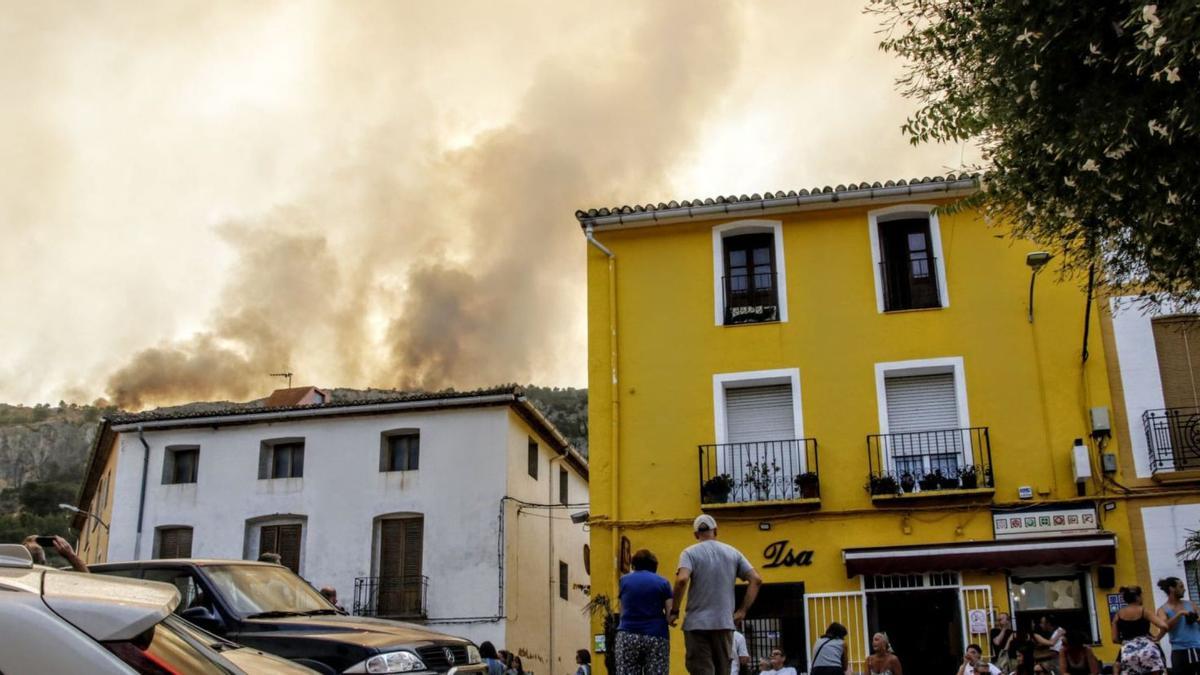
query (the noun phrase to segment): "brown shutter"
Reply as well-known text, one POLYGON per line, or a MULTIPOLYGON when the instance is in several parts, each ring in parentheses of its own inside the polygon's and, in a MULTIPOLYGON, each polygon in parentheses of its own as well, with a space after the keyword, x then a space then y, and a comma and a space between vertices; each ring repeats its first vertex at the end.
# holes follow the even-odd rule
POLYGON ((174 557, 185 558, 190 558, 192 549, 192 536, 193 532, 192 528, 180 528, 178 536, 177 555, 174 557))
POLYGON ((1155 318, 1152 325, 1165 404, 1166 408, 1200 407, 1200 335, 1200 320, 1193 316, 1155 318))
POLYGON ((177 529, 164 529, 159 532, 160 541, 158 558, 172 558, 177 557, 174 553, 178 545, 177 529))
POLYGON ((279 547, 278 552, 282 559, 281 563, 299 575, 299 566, 302 531, 302 525, 298 524, 278 525, 278 537, 279 547))
POLYGON ((422 577, 423 539, 423 517, 389 519, 381 521, 378 593, 379 611, 381 616, 410 616, 423 614, 423 582, 422 577))
POLYGON ((260 528, 260 538, 259 557, 264 553, 273 552, 278 552, 278 526, 264 526, 260 528))
POLYGON ((416 578, 422 576, 423 538, 423 518, 409 518, 403 520, 405 528, 404 541, 403 576, 410 578, 416 578))

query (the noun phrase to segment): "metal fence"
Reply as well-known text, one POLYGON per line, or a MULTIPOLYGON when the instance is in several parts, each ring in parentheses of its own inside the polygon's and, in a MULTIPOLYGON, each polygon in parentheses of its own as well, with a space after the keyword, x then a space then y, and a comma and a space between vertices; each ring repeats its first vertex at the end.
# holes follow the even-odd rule
POLYGON ((353 611, 354 615, 388 618, 422 618, 426 616, 427 609, 426 605, 428 586, 428 577, 422 576, 375 576, 355 578, 353 611))
POLYGON ((818 451, 816 438, 705 445, 699 446, 699 476, 702 499, 704 504, 723 503, 791 501, 820 498, 818 451))
POLYGON ((867 436, 871 492, 875 495, 994 487, 994 476, 991 458, 989 431, 987 427, 964 428, 872 435, 867 436))
POLYGON ((1152 473, 1200 469, 1200 408, 1193 407, 1148 410, 1143 415, 1143 422, 1147 439, 1150 462, 1152 473))
POLYGON ((777 277, 775 273, 757 273, 722 277, 724 290, 725 324, 735 324, 774 321, 779 321, 778 290, 776 284, 777 277))

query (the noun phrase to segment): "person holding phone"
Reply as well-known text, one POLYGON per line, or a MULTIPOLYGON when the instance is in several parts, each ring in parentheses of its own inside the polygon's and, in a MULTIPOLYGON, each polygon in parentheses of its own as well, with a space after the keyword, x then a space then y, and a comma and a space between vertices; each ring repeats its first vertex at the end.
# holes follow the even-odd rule
POLYGON ((1200 619, 1195 602, 1183 599, 1185 588, 1182 580, 1176 577, 1168 577, 1158 581, 1158 586, 1167 596, 1167 602, 1157 610, 1158 617, 1167 623, 1171 650, 1171 674, 1176 675, 1200 675, 1200 619))
POLYGON ((78 557, 70 543, 60 536, 29 535, 23 540, 23 544, 29 551, 35 564, 47 565, 45 549, 52 548, 70 564, 74 571, 85 573, 89 572, 85 563, 78 557))

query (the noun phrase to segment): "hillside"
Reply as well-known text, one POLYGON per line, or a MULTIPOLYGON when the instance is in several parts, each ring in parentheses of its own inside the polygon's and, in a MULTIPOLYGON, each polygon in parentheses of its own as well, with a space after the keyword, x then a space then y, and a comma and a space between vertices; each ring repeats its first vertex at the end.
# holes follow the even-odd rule
MULTIPOLYGON (((56 406, 41 404, 32 407, 0 404, 0 542, 19 541, 25 533, 68 534, 66 513, 57 507, 58 503, 74 503, 98 420, 103 415, 116 412, 116 408, 60 403, 56 406)), ((587 456, 587 389, 525 386, 528 397, 574 446, 587 456)), ((334 400, 359 400, 392 396, 397 391, 376 389, 360 390, 339 388, 330 390, 334 400)), ((224 402, 199 402, 169 408, 193 411, 240 406, 251 408, 261 406, 262 400, 239 404, 224 402)))

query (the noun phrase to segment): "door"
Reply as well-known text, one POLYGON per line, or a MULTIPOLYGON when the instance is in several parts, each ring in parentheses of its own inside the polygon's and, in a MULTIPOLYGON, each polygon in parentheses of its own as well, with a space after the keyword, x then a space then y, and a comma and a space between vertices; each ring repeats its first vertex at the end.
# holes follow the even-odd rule
POLYGON ((424 612, 424 598, 425 586, 422 574, 423 540, 423 518, 419 517, 383 519, 380 525, 379 573, 377 581, 378 587, 378 616, 422 616, 424 612))
POLYGON ((732 236, 724 238, 725 270, 726 324, 730 324, 778 320, 778 314, 774 254, 774 234, 764 233, 732 236))
POLYGON ((812 647, 825 632, 830 623, 837 622, 843 625, 848 631, 846 646, 848 661, 852 672, 863 672, 866 668, 865 663, 870 650, 870 636, 868 630, 866 598, 864 592, 810 594, 806 596, 806 614, 808 627, 806 633, 806 654, 812 654, 812 647))
POLYGON ((260 541, 259 552, 260 556, 264 553, 276 553, 281 556, 281 564, 299 575, 299 567, 302 533, 302 525, 298 523, 262 526, 260 530, 260 541))
POLYGON ((873 592, 866 594, 870 632, 886 632, 894 652, 900 660, 906 673, 954 673, 963 660, 964 648, 961 621, 959 589, 949 589, 873 592))
POLYGON ((885 290, 885 310, 890 311, 922 308, 939 307, 940 302, 929 222, 926 218, 889 221, 879 225, 880 244, 882 251, 882 274, 885 290))

